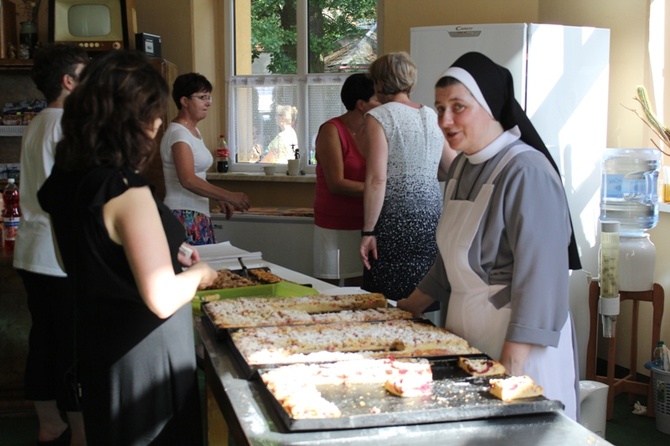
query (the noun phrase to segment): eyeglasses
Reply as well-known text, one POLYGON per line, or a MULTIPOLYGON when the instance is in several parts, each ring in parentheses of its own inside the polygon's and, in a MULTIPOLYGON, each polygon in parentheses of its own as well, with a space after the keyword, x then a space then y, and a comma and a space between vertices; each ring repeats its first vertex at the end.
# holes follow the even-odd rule
POLYGON ((212 100, 212 96, 210 95, 203 94, 201 95, 190 95, 191 98, 196 98, 202 101, 207 101, 211 102, 212 100))

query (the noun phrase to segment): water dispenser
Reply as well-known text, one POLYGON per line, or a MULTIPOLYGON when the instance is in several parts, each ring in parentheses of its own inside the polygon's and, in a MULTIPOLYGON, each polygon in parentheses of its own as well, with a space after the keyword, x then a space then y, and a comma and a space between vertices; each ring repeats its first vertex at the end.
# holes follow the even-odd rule
POLYGON ((602 160, 601 208, 600 221, 618 221, 620 230, 619 289, 623 291, 646 291, 653 289, 656 251, 646 231, 655 227, 658 222, 658 180, 661 163, 661 152, 655 149, 605 149, 602 160))

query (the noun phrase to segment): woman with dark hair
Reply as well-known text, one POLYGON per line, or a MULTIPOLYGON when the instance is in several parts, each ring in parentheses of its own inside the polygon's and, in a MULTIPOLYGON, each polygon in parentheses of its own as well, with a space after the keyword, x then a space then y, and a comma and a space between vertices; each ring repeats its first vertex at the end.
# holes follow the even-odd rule
POLYGON ((210 216, 209 199, 215 200, 229 219, 235 210, 246 211, 250 205, 247 196, 241 192, 231 192, 213 185, 206 180, 206 173, 214 161, 211 151, 207 148, 197 127, 198 123, 206 117, 212 102, 212 85, 205 77, 197 73, 187 73, 177 77, 173 83, 172 97, 178 109, 178 115, 170 124, 161 140, 160 148, 166 191, 164 202, 184 225, 186 229, 188 243, 194 245, 212 244, 216 242, 210 216))
POLYGON ((372 292, 380 292, 390 299, 397 300, 408 295, 430 268, 437 254, 435 231, 441 210, 441 193, 438 181, 438 172, 445 174, 455 154, 448 146, 436 122, 435 112, 427 106, 413 102, 410 95, 416 81, 416 66, 407 53, 399 52, 381 56, 370 65, 369 72, 374 83, 377 97, 382 105, 369 111, 366 118, 367 148, 364 200, 364 223, 359 253, 365 266, 363 288, 372 292))
POLYGON ((148 183, 139 173, 147 163, 154 149, 153 141, 168 106, 168 88, 160 74, 137 52, 113 51, 91 62, 82 72, 78 86, 66 100, 62 119, 63 139, 58 143, 53 171, 38 193, 40 204, 51 216, 58 246, 69 278, 74 282, 76 302, 78 376, 81 384, 81 403, 88 443, 93 445, 202 444, 202 430, 190 301, 196 290, 209 284, 216 278, 216 271, 200 261, 196 250, 190 258, 179 252, 185 236, 183 227, 166 206, 156 200, 148 183))
POLYGON ((314 205, 315 219, 313 264, 315 277, 344 284, 345 279, 363 276, 363 266, 357 249, 360 241, 360 233, 363 223, 363 192, 365 177, 365 160, 362 153, 362 146, 365 141, 365 113, 378 105, 372 80, 366 73, 357 73, 349 76, 345 81, 341 90, 341 100, 347 111, 343 114, 329 120, 322 124, 317 135, 315 150, 317 162, 316 171, 316 187, 314 205))
POLYGON ((511 375, 529 375, 544 388, 545 397, 563 402, 567 416, 578 419, 578 375, 575 341, 569 307, 568 285, 569 269, 581 269, 571 226, 570 212, 558 169, 542 140, 514 96, 512 75, 508 71, 480 53, 467 53, 459 58, 438 81, 435 90, 435 102, 439 124, 451 147, 460 152, 449 172, 442 217, 436 233, 440 254, 431 270, 408 299, 399 301, 398 306, 418 314, 435 300, 448 304, 445 327, 468 340, 473 346, 501 361, 511 375))

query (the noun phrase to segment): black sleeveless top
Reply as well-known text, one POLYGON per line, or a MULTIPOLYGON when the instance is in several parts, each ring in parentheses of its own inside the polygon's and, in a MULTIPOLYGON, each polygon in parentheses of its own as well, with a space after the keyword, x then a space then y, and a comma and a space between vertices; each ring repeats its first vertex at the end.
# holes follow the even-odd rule
MULTIPOLYGON (((99 167, 83 172, 65 172, 55 167, 38 194, 40 204, 50 215, 67 274, 74 279, 77 292, 76 306, 78 358, 82 391, 82 407, 86 423, 87 438, 90 444, 144 444, 167 437, 168 444, 200 444, 201 433, 191 307, 187 304, 167 319, 161 319, 151 312, 142 299, 123 248, 110 239, 103 221, 103 205, 131 188, 150 186, 144 178, 128 169, 99 167)), ((156 200, 156 205, 166 234, 176 274, 182 270, 177 259, 178 249, 185 237, 183 226, 161 202, 156 200)))

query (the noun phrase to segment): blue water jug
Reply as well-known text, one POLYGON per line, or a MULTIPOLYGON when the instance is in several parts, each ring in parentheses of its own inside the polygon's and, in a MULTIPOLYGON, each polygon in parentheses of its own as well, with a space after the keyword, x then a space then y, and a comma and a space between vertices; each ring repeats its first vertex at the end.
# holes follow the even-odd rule
POLYGON ((600 215, 601 221, 618 221, 620 225, 620 231, 622 235, 631 234, 639 234, 656 226, 659 218, 658 209, 658 179, 661 162, 661 152, 655 149, 605 149, 602 160, 602 173, 600 215))

